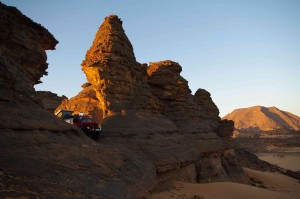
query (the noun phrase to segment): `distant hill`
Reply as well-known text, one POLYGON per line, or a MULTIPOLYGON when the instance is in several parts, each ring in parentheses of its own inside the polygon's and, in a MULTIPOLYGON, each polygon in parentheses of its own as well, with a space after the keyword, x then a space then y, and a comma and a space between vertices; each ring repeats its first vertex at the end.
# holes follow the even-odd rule
POLYGON ((252 106, 254 107, 237 109, 230 113, 226 115, 223 119, 233 120, 234 122, 235 129, 240 132, 268 132, 281 131, 285 132, 294 131, 300 131, 300 117, 297 116, 285 111, 283 111, 275 107, 252 106))

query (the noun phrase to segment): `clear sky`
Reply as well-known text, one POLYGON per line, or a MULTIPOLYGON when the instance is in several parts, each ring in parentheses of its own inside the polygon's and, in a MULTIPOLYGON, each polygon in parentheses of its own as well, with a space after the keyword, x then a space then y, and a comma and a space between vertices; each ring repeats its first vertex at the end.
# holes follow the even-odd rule
POLYGON ((183 68, 182 76, 189 81, 189 85, 193 93, 199 88, 204 88, 210 92, 214 101, 220 109, 220 115, 223 116, 236 108, 247 107, 256 105, 273 106, 300 116, 300 0, 168 0, 105 0, 1 0, 7 5, 15 6, 27 16, 46 27, 55 37, 59 42, 55 51, 48 51, 49 75, 42 78, 43 84, 36 86, 36 90, 48 90, 70 98, 76 95, 81 89, 81 85, 86 82, 86 78, 81 69, 81 64, 86 52, 91 45, 97 30, 107 15, 116 14, 123 20, 123 27, 134 48, 135 54, 138 62, 145 63, 169 59, 178 62, 183 68))

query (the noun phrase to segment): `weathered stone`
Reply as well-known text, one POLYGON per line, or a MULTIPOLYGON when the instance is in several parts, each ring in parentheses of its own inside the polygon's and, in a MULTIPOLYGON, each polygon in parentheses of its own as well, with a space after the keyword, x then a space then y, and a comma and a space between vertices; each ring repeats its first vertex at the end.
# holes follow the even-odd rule
POLYGON ((0 129, 15 129, 19 130, 34 129, 63 130, 71 130, 76 128, 60 121, 53 115, 48 113, 41 107, 40 102, 35 96, 34 85, 40 82, 42 76, 47 74, 46 70, 48 66, 47 61, 46 50, 53 50, 58 42, 45 28, 25 16, 15 8, 6 6, 0 2, 0 51, 0 108, 1 112, 0 117, 1 118, 0 129))
POLYGON ((209 92, 204 89, 198 89, 195 94, 195 96, 194 98, 196 102, 200 107, 200 112, 202 120, 203 119, 210 119, 219 120, 219 111, 217 107, 212 100, 212 99, 209 92))
MULTIPOLYGON (((132 48, 121 26, 121 21, 115 16, 109 16, 97 34, 94 44, 89 51, 83 64, 83 68, 88 77, 89 83, 83 85, 83 90, 78 96, 64 102, 67 109, 79 110, 83 107, 91 114, 96 110, 104 110, 103 131, 102 138, 95 142, 73 127, 59 120, 41 108, 34 96, 32 84, 36 78, 31 79, 31 75, 27 73, 19 73, 28 76, 20 78, 29 82, 24 90, 19 87, 1 87, 0 104, 1 120, 6 122, 0 124, 1 133, 0 146, 0 197, 41 198, 146 198, 152 190, 166 189, 171 182, 178 180, 194 182, 197 174, 197 181, 218 180, 243 181, 245 177, 236 161, 232 152, 233 145, 229 140, 220 138, 215 131, 219 123, 219 118, 210 116, 206 117, 198 113, 202 104, 205 109, 205 103, 212 104, 207 96, 204 101, 197 101, 188 88, 187 83, 179 74, 182 67, 170 61, 171 67, 165 66, 165 62, 151 73, 148 79, 145 65, 138 64, 135 60, 132 48), (160 75, 154 73, 161 70, 176 78, 175 83, 171 77, 165 77, 170 82, 164 83, 158 83, 163 80, 162 76, 156 81, 150 79, 160 75), (156 82, 161 92, 169 91, 162 97, 154 91, 151 81, 156 82), (184 124, 190 124, 190 119, 197 129, 187 131, 184 124), (176 93, 169 89, 168 85, 178 90, 176 93), (212 170, 206 169, 207 165, 215 166, 212 170), (175 115, 170 115, 167 111, 173 111, 175 115)), ((10 23, 14 24, 18 27, 24 21, 13 21, 23 17, 26 22, 19 31, 25 35, 28 30, 33 37, 21 41, 21 45, 26 46, 26 43, 36 43, 35 37, 43 37, 40 33, 48 32, 44 29, 36 32, 32 27, 38 27, 15 9, 0 4, 0 14, 9 13, 12 17, 3 19, 3 24, 10 23)), ((14 64, 7 63, 3 65, 7 73, 12 67, 14 71, 23 70, 24 65, 17 64, 20 57, 26 50, 22 48, 19 53, 10 58, 14 64)), ((7 82, 13 84, 19 81, 13 72, 4 74, 11 74, 10 79, 1 78, 3 85, 7 82)), ((6 43, 1 43, 1 50, 10 51, 9 43, 15 38, 7 37, 6 43)), ((9 59, 1 55, 0 61, 9 59)), ((43 64, 38 62, 37 66, 33 64, 32 69, 43 64)), ((51 40, 48 48, 53 41, 48 37, 44 37, 51 40)), ((16 32, 16 27, 10 27, 16 32)), ((11 55, 8 51, 5 55, 11 55)))
POLYGON ((203 89, 199 89, 193 97, 187 81, 179 74, 182 70, 181 66, 177 63, 169 60, 151 63, 149 67, 145 64, 138 63, 135 58, 132 46, 123 29, 121 20, 116 15, 112 15, 105 18, 104 22, 99 29, 95 37, 93 44, 87 52, 85 60, 82 63, 82 68, 86 75, 90 85, 95 94, 99 103, 89 104, 89 110, 84 110, 84 105, 76 102, 85 97, 85 92, 81 93, 73 99, 65 102, 57 109, 71 109, 77 112, 85 111, 89 116, 93 106, 98 110, 102 110, 102 114, 92 116, 100 122, 104 118, 102 127, 104 131, 112 133, 123 134, 143 133, 156 131, 167 132, 179 130, 181 132, 208 132, 216 130, 220 121, 218 109, 212 100, 209 93, 203 89))
POLYGON ((187 82, 184 78, 179 75, 182 69, 178 63, 168 60, 164 61, 151 63, 147 71, 149 78, 148 79, 152 94, 159 99, 162 105, 161 108, 161 113, 172 120, 181 132, 207 132, 215 130, 218 126, 219 117, 218 116, 218 110, 210 97, 210 95, 207 91, 200 89, 196 92, 195 96, 192 95, 187 82))
POLYGON ((223 138, 231 138, 233 134, 234 128, 234 122, 232 120, 228 120, 224 119, 226 120, 222 120, 219 122, 219 126, 217 130, 216 131, 219 136, 223 138))
MULTIPOLYGON (((137 95, 143 95, 143 88, 146 78, 146 68, 137 62, 134 55, 132 46, 123 29, 121 20, 116 15, 112 15, 105 18, 105 22, 101 26, 98 31, 92 45, 88 51, 85 59, 82 63, 82 68, 86 75, 88 80, 92 85, 96 92, 97 97, 101 103, 101 107, 104 113, 104 116, 116 114, 120 114, 123 109, 138 109, 137 103, 133 103, 137 95)), ((144 101, 144 106, 151 101, 144 101)))
POLYGON ((89 83, 86 83, 82 85, 83 89, 78 95, 70 99, 70 100, 66 99, 56 108, 55 112, 56 112, 62 109, 65 110, 72 110, 74 114, 83 113, 87 115, 95 121, 101 123, 103 116, 102 110, 100 107, 100 103, 97 97, 96 98, 96 93, 92 87, 89 83))
POLYGON ((197 181, 200 182, 213 182, 228 181, 247 182, 248 180, 247 176, 245 176, 243 169, 239 165, 239 164, 236 160, 235 153, 234 155, 234 150, 230 149, 231 150, 226 150, 220 153, 211 153, 206 155, 203 155, 200 161, 196 164, 197 176, 197 181))
POLYGON ((63 96, 61 96, 61 97, 56 94, 49 91, 37 91, 35 94, 35 98, 39 101, 44 109, 53 114, 54 110, 61 104, 63 100, 67 99, 67 97, 63 96))
POLYGON ((0 4, 1 13, 0 14, 0 24, 1 28, 0 35, 0 41, 1 57, 0 62, 1 66, 0 71, 0 86, 1 90, 5 89, 10 90, 14 90, 22 94, 29 95, 34 92, 34 85, 41 82, 40 79, 43 75, 47 75, 46 70, 48 66, 46 62, 47 57, 45 51, 46 50, 53 50, 58 42, 46 29, 39 24, 35 23, 30 19, 26 17, 14 7, 8 7, 3 4, 0 4))

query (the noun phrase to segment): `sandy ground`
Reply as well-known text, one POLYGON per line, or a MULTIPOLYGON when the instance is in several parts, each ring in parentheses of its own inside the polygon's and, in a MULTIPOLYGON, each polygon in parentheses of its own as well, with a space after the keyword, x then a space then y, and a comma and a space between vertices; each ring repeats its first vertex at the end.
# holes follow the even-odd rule
POLYGON ((257 153, 256 155, 261 159, 275 165, 277 165, 283 168, 288 169, 295 171, 300 171, 300 153, 257 153))
POLYGON ((265 199, 295 199, 300 198, 300 184, 297 180, 283 175, 257 171, 249 169, 245 169, 246 173, 251 177, 261 182, 262 183, 255 186, 227 182, 211 183, 201 184, 197 184, 178 182, 174 183, 174 189, 167 191, 159 193, 155 193, 150 196, 149 199, 265 199), (266 188, 260 188, 257 186, 264 187, 266 188))

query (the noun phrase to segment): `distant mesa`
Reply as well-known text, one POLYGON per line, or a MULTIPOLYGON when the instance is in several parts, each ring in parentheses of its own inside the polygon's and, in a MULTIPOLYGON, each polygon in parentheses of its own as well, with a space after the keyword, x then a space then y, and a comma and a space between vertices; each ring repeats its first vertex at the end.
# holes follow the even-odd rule
POLYGON ((235 134, 244 133, 284 133, 296 131, 300 131, 300 118, 293 114, 279 109, 275 107, 253 106, 253 107, 237 109, 225 116, 223 119, 234 120, 234 126, 236 130, 235 134))

